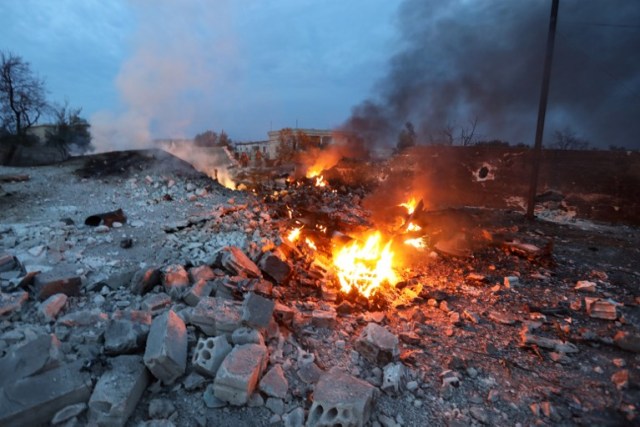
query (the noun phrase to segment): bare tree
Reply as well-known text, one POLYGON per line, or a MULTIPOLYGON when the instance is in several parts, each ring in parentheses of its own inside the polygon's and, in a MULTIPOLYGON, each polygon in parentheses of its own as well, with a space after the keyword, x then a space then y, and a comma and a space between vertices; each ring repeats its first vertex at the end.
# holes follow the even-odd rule
POLYGON ((570 127, 566 127, 562 130, 557 130, 554 134, 555 138, 552 147, 563 150, 583 150, 587 149, 590 145, 588 141, 582 138, 578 137, 574 131, 570 127))
POLYGON ((44 81, 31 72, 30 64, 18 56, 11 53, 0 52, 0 118, 3 128, 11 134, 23 136, 28 128, 35 124, 48 107, 45 98, 45 92, 44 81))
POLYGON ((90 125, 87 120, 81 117, 81 108, 74 109, 69 106, 69 102, 65 100, 65 103, 51 108, 55 121, 55 125, 54 130, 47 133, 47 143, 52 146, 57 147, 66 158, 69 154, 78 155, 93 151, 94 148, 91 143, 92 138, 89 131, 90 125))
POLYGON ((477 117, 471 120, 468 128, 462 127, 460 129, 460 144, 463 146, 469 146, 474 144, 475 140, 474 138, 478 120, 477 117))

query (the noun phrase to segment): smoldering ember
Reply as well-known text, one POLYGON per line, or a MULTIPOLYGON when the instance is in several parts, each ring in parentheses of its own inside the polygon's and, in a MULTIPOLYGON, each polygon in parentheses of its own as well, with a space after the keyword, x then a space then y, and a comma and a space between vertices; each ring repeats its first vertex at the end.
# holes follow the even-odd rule
POLYGON ((335 155, 337 144, 309 152, 290 168, 244 165, 206 164, 203 150, 198 156, 200 170, 162 150, 122 151, 75 157, 57 164, 26 167, 2 167, 0 287, 0 425, 199 426, 278 425, 292 426, 561 425, 628 425, 640 423, 640 295, 639 290, 640 157, 637 152, 544 150, 534 222, 523 218, 530 149, 499 146, 415 146, 382 160, 335 155))

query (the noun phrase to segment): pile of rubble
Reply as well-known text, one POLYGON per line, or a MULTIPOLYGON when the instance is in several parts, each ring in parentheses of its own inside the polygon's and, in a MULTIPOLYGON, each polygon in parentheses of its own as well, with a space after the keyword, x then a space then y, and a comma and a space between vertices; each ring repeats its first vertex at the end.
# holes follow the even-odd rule
POLYGON ((349 227, 366 227, 369 219, 360 205, 361 194, 345 191, 315 190, 309 185, 259 199, 195 179, 143 174, 123 181, 120 189, 134 199, 128 203, 114 192, 110 204, 70 212, 93 214, 121 205, 126 219, 95 226, 61 222, 9 224, 1 234, 4 253, 0 258, 0 425, 99 425, 196 426, 219 425, 352 426, 554 424, 637 422, 640 368, 639 274, 633 265, 610 264, 609 248, 624 246, 624 260, 633 259, 637 231, 623 228, 597 236, 550 224, 515 226, 516 214, 483 212, 485 223, 496 224, 489 243, 466 254, 455 254, 435 248, 426 251, 405 271, 390 300, 380 304, 341 294, 329 267, 309 248, 285 240, 290 208, 297 212, 298 220, 341 231, 349 227), (587 240, 602 252, 576 261, 576 246, 587 240), (553 252, 540 250, 551 234, 557 238, 553 252), (312 213, 309 196, 324 209, 312 213), (506 229, 512 234, 510 239, 496 237, 506 229), (131 239, 132 249, 122 246, 124 239, 131 239))

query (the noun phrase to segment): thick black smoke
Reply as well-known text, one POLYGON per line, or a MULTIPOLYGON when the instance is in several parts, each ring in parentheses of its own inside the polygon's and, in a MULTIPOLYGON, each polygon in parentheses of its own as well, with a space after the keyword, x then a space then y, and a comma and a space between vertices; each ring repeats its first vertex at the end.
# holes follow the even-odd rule
MULTIPOLYGON (((402 46, 390 62, 388 73, 376 86, 372 98, 355 107, 344 128, 358 133, 372 145, 393 146, 405 122, 410 121, 417 127, 419 143, 446 142, 446 128, 458 136, 461 129, 470 130, 472 121, 478 120, 474 138, 484 140, 498 139, 512 143, 532 144, 534 139, 551 1, 463 0, 406 0, 400 8, 398 19, 402 46)), ((553 132, 568 128, 595 146, 607 148, 611 145, 640 148, 640 5, 637 0, 561 0, 560 5, 544 141, 545 145, 553 144, 553 132)))

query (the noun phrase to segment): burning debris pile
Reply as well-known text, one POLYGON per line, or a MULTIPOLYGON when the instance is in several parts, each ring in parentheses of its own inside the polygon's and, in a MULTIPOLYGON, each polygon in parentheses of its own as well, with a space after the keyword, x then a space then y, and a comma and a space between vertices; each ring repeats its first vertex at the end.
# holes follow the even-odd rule
MULTIPOLYGON (((5 425, 161 425, 283 425, 287 426, 380 425, 620 424, 637 422, 640 370, 640 323, 637 260, 638 234, 627 228, 584 231, 551 223, 522 224, 517 213, 472 208, 429 211, 418 197, 409 196, 395 204, 390 198, 382 220, 363 207, 368 193, 361 187, 334 187, 320 175, 289 182, 288 188, 261 194, 232 192, 203 177, 151 173, 142 167, 134 173, 63 184, 68 188, 92 186, 108 202, 71 208, 72 195, 36 221, 9 216, 2 229, 0 269, 0 424, 5 425), (79 220, 100 212, 116 212, 119 206, 122 221, 85 225, 79 220), (70 218, 65 223, 57 221, 62 213, 70 218)), ((35 173, 31 180, 7 184, 7 190, 16 194, 38 187, 35 173)), ((62 179, 45 178, 41 192, 62 179)), ((37 171, 46 178, 51 169, 37 171)))

